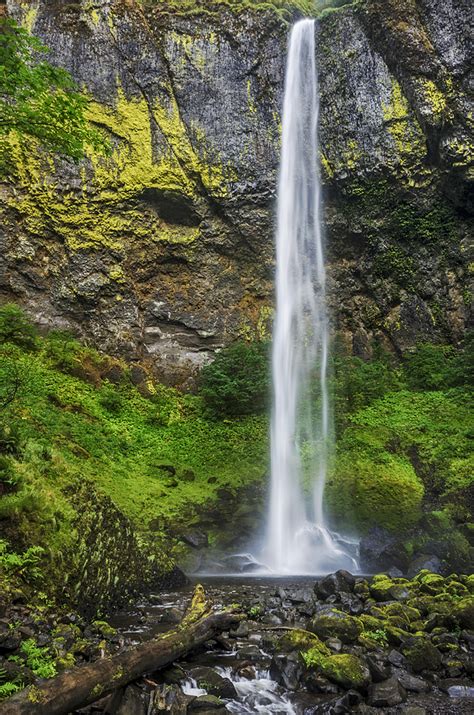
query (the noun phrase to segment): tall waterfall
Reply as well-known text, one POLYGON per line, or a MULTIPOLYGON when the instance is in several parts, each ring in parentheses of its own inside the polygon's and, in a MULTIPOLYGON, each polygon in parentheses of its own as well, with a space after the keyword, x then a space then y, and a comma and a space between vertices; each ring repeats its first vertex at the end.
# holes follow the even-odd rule
POLYGON ((315 28, 313 20, 302 20, 293 27, 289 44, 284 102, 282 147, 278 196, 276 303, 272 358, 274 398, 271 431, 271 489, 268 525, 263 560, 274 573, 320 573, 340 567, 354 568, 357 564, 347 553, 352 543, 329 531, 325 523, 323 497, 331 433, 330 406, 327 375, 328 367, 329 333, 326 299, 326 277, 321 216, 321 192, 318 161, 318 128, 319 102, 315 50, 315 28))

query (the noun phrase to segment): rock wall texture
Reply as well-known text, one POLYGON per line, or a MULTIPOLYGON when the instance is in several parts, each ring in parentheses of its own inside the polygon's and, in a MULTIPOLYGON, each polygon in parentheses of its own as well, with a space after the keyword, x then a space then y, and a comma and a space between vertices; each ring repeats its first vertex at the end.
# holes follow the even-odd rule
MULTIPOLYGON (((150 363, 161 378, 181 386, 221 346, 238 337, 260 337, 269 332, 272 311, 274 258, 273 225, 286 45, 290 19, 263 6, 236 12, 224 6, 205 12, 178 11, 179 3, 134 0, 26 1, 8 0, 8 10, 51 48, 50 60, 67 68, 92 97, 91 119, 106 131, 114 148, 109 158, 92 155, 79 165, 41 155, 37 150, 15 152, 16 183, 2 186, 3 221, 0 231, 0 297, 20 301, 39 324, 49 327, 72 328, 80 337, 109 352, 150 363)), ((354 5, 321 14, 316 25, 321 98, 321 163, 325 189, 330 291, 334 323, 356 354, 369 355, 375 337, 399 352, 422 340, 459 342, 467 325, 470 301, 468 290, 470 191, 472 176, 472 108, 468 105, 470 0, 360 0, 354 5)))

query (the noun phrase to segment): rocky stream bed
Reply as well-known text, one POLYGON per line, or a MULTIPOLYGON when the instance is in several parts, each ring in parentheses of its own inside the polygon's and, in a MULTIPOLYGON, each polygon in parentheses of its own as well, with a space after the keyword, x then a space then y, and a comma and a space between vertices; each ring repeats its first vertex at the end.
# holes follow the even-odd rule
MULTIPOLYGON (((245 615, 234 631, 226 632, 162 671, 153 673, 76 713, 105 713, 119 715, 197 714, 202 715, 269 713, 301 715, 356 713, 402 713, 409 715, 474 712, 474 576, 441 576, 424 569, 411 580, 384 574, 364 579, 341 571, 321 579, 272 579, 253 576, 201 578, 207 595, 218 609, 232 606, 245 615)), ((20 602, 11 605, 0 622, 0 670, 25 685, 41 683, 41 677, 52 677, 48 669, 60 670, 95 661, 170 630, 180 622, 190 601, 194 586, 192 582, 178 590, 151 594, 105 621, 88 622, 75 613, 54 611, 46 606, 33 609, 20 602)), ((0 707, 2 714, 9 702, 4 700, 0 707)))
MULTIPOLYGON (((271 713, 303 715, 354 713, 402 713, 409 715, 448 713, 471 713, 474 709, 474 576, 455 576, 444 577, 423 570, 412 580, 382 575, 367 579, 340 571, 319 581, 312 579, 289 580, 246 577, 204 580, 205 592, 219 605, 238 604, 247 617, 237 628, 164 671, 152 674, 140 682, 127 687, 116 707, 103 702, 80 712, 113 712, 117 715, 153 715, 159 713, 215 715, 219 713, 271 713)), ((153 595, 129 610, 115 615, 110 622, 115 631, 107 637, 118 644, 137 642, 169 629, 179 622, 189 601, 192 588, 191 584, 181 590, 153 595)))

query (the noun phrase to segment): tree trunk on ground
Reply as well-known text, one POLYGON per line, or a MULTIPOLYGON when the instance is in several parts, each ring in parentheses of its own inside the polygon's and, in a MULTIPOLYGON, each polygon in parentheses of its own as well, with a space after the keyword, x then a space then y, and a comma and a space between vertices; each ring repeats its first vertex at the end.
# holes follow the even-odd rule
POLYGON ((211 603, 206 600, 202 586, 196 586, 191 605, 180 625, 175 629, 117 655, 106 658, 84 666, 79 666, 54 678, 38 686, 32 686, 12 697, 0 705, 0 715, 67 715, 72 711, 90 704, 123 687, 145 674, 164 667, 215 636, 235 625, 242 617, 229 611, 213 612, 211 603))

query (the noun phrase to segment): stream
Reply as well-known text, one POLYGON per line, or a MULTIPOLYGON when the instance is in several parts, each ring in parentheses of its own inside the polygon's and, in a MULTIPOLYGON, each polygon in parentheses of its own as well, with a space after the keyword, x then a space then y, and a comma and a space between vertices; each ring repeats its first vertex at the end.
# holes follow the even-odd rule
MULTIPOLYGON (((408 692, 407 701, 396 707, 368 707, 355 691, 344 692, 334 686, 325 692, 309 692, 310 688, 302 687, 298 681, 297 666, 289 660, 282 669, 275 668, 274 638, 284 633, 287 626, 304 628, 313 608, 315 578, 233 577, 196 577, 183 589, 150 595, 130 610, 116 614, 108 620, 129 643, 137 643, 170 629, 181 620, 197 582, 202 583, 209 598, 218 606, 240 605, 251 616, 234 631, 224 635, 220 642, 208 644, 207 648, 196 651, 163 672, 150 675, 149 685, 176 687, 182 700, 175 709, 151 711, 179 713, 194 712, 207 715, 229 712, 243 714, 261 713, 284 715, 335 715, 352 712, 367 713, 410 713, 414 715, 435 715, 447 713, 472 713, 474 706, 474 687, 468 697, 453 697, 459 692, 445 693, 436 687, 426 688, 427 692, 408 692), (259 621, 252 621, 252 614, 259 621)), ((118 710, 118 715, 147 712, 131 705, 118 710)))

